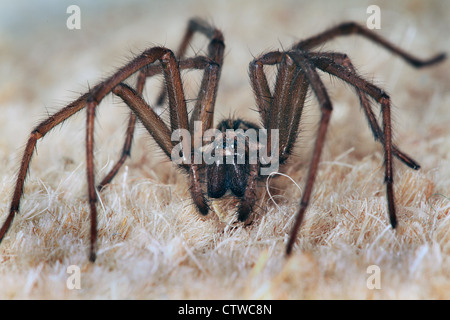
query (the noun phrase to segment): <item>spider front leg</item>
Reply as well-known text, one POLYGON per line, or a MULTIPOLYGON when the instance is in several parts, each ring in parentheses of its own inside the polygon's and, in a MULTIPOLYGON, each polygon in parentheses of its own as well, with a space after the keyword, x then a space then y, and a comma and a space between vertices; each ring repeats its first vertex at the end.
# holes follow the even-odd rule
POLYGON ((306 57, 296 52, 270 52, 255 60, 250 65, 250 75, 262 121, 267 129, 280 129, 280 135, 279 149, 280 153, 280 163, 288 158, 297 137, 299 124, 307 91, 310 85, 318 100, 322 114, 304 191, 286 249, 286 254, 290 255, 305 213, 310 201, 321 155, 332 110, 331 101, 323 84, 314 67, 306 57), (264 65, 275 65, 279 66, 274 92, 272 97, 263 68, 264 65))
MULTIPOLYGON (((176 56, 179 61, 183 61, 188 46, 196 32, 198 32, 206 36, 210 41, 208 49, 208 55, 210 59, 221 65, 223 61, 223 36, 220 31, 201 19, 196 18, 189 21, 186 30, 179 47, 176 56)), ((125 162, 126 158, 130 156, 131 148, 135 129, 136 117, 133 112, 131 112, 129 118, 127 129, 125 136, 125 140, 120 157, 113 167, 106 175, 97 187, 100 191, 105 185, 109 184, 125 162)), ((143 89, 147 78, 162 72, 159 66, 151 66, 150 68, 142 69, 139 73, 137 80, 136 89, 138 94, 142 95, 143 89)), ((165 87, 163 87, 157 99, 156 105, 159 106, 163 104, 167 96, 167 91, 165 87)), ((188 65, 184 67, 180 63, 180 69, 191 68, 200 68, 198 63, 195 63, 191 66, 188 65)))
MULTIPOLYGON (((289 157, 295 144, 299 131, 299 127, 305 100, 309 85, 304 75, 290 56, 284 52, 274 51, 265 54, 253 60, 249 66, 249 72, 251 83, 255 96, 258 109, 263 127, 267 130, 267 136, 266 155, 270 155, 272 165, 274 160, 280 165, 284 164, 289 157), (268 65, 277 65, 278 71, 274 91, 272 95, 263 67, 268 65), (272 147, 272 130, 278 130, 278 141, 276 141, 278 159, 274 159, 272 147)), ((248 217, 251 212, 248 208, 254 206, 244 203, 239 207, 239 220, 243 221, 248 217)), ((249 202, 253 200, 252 193, 244 197, 245 201, 249 202)))
POLYGON ((320 119, 319 126, 308 173, 305 187, 296 216, 286 248, 286 254, 290 255, 297 236, 298 231, 301 225, 312 194, 314 183, 316 178, 321 155, 331 115, 333 109, 332 104, 324 85, 317 72, 307 56, 300 52, 289 52, 288 54, 295 62, 308 81, 319 103, 320 109, 322 114, 320 119))
POLYGON ((96 257, 96 238, 97 234, 96 223, 96 218, 97 214, 96 209, 97 198, 95 186, 93 154, 94 138, 94 126, 95 108, 105 96, 107 94, 113 91, 116 86, 126 79, 132 74, 157 60, 161 62, 169 99, 170 113, 170 120, 172 131, 178 129, 188 129, 188 117, 179 68, 173 53, 169 50, 161 47, 156 47, 146 51, 111 77, 96 88, 87 101, 87 118, 86 141, 87 174, 88 188, 88 192, 91 216, 91 240, 90 253, 89 257, 91 261, 95 261, 96 257))
MULTIPOLYGON (((98 192, 105 186, 110 183, 125 161, 128 156, 130 156, 132 141, 136 124, 136 114, 131 110, 125 140, 121 156, 114 166, 104 178, 97 187, 98 192)), ((142 96, 143 88, 147 79, 156 75, 160 75, 163 71, 160 65, 152 64, 140 70, 137 81, 136 92, 138 95, 142 96)), ((211 62, 211 60, 202 56, 198 56, 193 58, 189 58, 178 62, 179 70, 194 69, 204 70, 211 62)))
MULTIPOLYGON (((199 56, 178 62, 178 70, 191 69, 198 69, 204 71, 202 81, 200 86, 196 105, 195 106, 188 126, 192 139, 196 136, 203 136, 204 131, 210 129, 213 124, 214 109, 218 84, 220 76, 221 65, 208 57, 199 56), (201 126, 194 126, 194 121, 199 121, 201 126), (198 128, 200 131, 195 133, 198 128)), ((209 212, 209 207, 205 198, 201 187, 200 170, 200 164, 195 163, 194 154, 185 154, 183 158, 191 160, 189 164, 179 164, 190 175, 190 193, 194 203, 200 214, 205 215, 209 212)), ((154 136, 151 128, 154 121, 142 118, 136 110, 136 105, 144 103, 138 92, 133 91, 136 97, 132 98, 130 93, 124 95, 124 90, 130 92, 131 89, 126 90, 123 84, 114 89, 114 93, 120 96, 140 119, 151 135, 154 136)), ((144 71, 144 76, 149 76, 162 72, 161 66, 156 65, 151 65, 144 71)), ((178 112, 174 105, 178 105, 174 101, 173 93, 169 95, 169 103, 171 118, 176 116, 178 112)), ((171 159, 171 151, 165 154, 171 159)), ((157 141, 164 151, 168 149, 162 147, 160 142, 157 141)), ((172 131, 178 129, 172 126, 172 131)), ((192 140, 190 145, 196 145, 192 140)), ((183 150, 183 152, 191 152, 191 150, 187 151, 183 150)), ((170 133, 168 141, 170 142, 170 133)))
POLYGON ((251 62, 249 68, 249 72, 252 86, 255 96, 262 124, 268 131, 268 150, 270 153, 271 137, 271 129, 279 130, 279 139, 278 143, 279 153, 279 164, 283 164, 288 158, 291 153, 298 135, 300 122, 305 100, 309 85, 302 73, 290 57, 282 52, 275 51, 267 53, 251 62), (264 65, 278 65, 278 72, 273 96, 270 90, 264 70, 264 65))

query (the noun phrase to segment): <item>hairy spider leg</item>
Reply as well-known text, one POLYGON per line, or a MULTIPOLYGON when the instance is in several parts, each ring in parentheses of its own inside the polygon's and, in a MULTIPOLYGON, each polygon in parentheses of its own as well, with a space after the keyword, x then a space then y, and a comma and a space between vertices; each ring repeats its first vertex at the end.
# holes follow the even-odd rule
POLYGON ((344 22, 325 31, 307 39, 300 41, 292 47, 293 50, 298 49, 309 51, 314 48, 339 36, 343 36, 356 34, 364 37, 383 47, 394 54, 399 56, 413 66, 418 68, 433 65, 443 61, 446 57, 446 53, 440 53, 428 59, 421 59, 412 55, 381 37, 373 30, 371 30, 355 22, 344 22))
MULTIPOLYGON (((354 86, 354 88, 359 98, 361 106, 363 110, 370 128, 372 132, 374 139, 384 145, 384 134, 382 130, 377 121, 377 119, 374 113, 367 95, 364 91, 360 90, 358 87, 354 86)), ((330 53, 318 53, 312 52, 314 53, 309 53, 312 58, 319 57, 323 57, 328 58, 332 60, 343 67, 348 69, 349 72, 356 74, 356 70, 347 55, 343 53, 332 52, 330 53)), ((416 161, 406 154, 393 144, 392 150, 394 155, 405 164, 409 167, 415 170, 420 169, 420 165, 416 161)))
POLYGON ((83 95, 73 102, 38 125, 31 133, 25 148, 18 174, 9 212, 0 230, 0 241, 3 239, 12 222, 15 215, 19 210, 21 198, 23 194, 23 187, 33 153, 37 140, 42 138, 50 130, 79 111, 86 107, 87 111, 86 124, 86 147, 88 190, 90 208, 91 224, 89 257, 92 262, 96 257, 96 241, 97 237, 96 222, 97 215, 96 210, 97 195, 95 189, 93 154, 94 139, 93 139, 95 108, 107 94, 128 77, 145 66, 159 60, 163 68, 165 78, 168 88, 169 102, 175 116, 171 119, 172 123, 172 127, 188 128, 188 123, 185 102, 181 84, 181 79, 178 68, 178 64, 172 52, 166 48, 156 47, 145 51, 139 56, 126 65, 112 76, 103 82, 97 85, 89 92, 83 95))
POLYGON ((289 55, 299 67, 307 79, 318 101, 322 115, 320 120, 313 152, 311 159, 305 187, 300 203, 300 207, 297 213, 294 225, 291 232, 286 249, 287 256, 291 253, 293 245, 296 239, 296 236, 303 219, 306 210, 309 204, 311 195, 313 190, 313 186, 316 178, 319 164, 328 126, 333 108, 332 104, 325 87, 314 66, 306 56, 298 52, 290 52, 289 55))
MULTIPOLYGON (((379 89, 357 76, 356 79, 361 79, 366 87, 371 87, 370 93, 364 88, 353 83, 348 80, 344 80, 355 86, 367 119, 374 135, 374 139, 379 139, 385 148, 385 180, 387 192, 387 198, 390 221, 393 228, 397 225, 393 187, 392 160, 392 153, 410 167, 416 170, 420 168, 419 164, 392 144, 392 129, 390 115, 390 101, 388 96, 381 90, 382 94, 373 91, 374 88, 379 89), (379 126, 371 109, 367 97, 362 93, 364 92, 368 94, 381 104, 383 117, 383 131, 379 126)), ((400 57, 413 66, 419 68, 434 65, 443 61, 446 57, 445 53, 438 54, 428 59, 421 59, 414 56, 401 49, 379 36, 373 31, 366 28, 354 22, 347 22, 331 28, 315 36, 299 42, 292 47, 292 50, 309 50, 329 41, 338 36, 357 34, 362 36, 380 45, 389 51, 400 57)), ((333 74, 334 70, 338 73, 347 74, 355 81, 355 77, 350 76, 356 71, 350 61, 346 56, 334 57, 341 60, 343 65, 338 66, 341 68, 338 72, 336 63, 327 70, 323 67, 320 68, 318 60, 313 63, 322 70, 333 74)), ((292 250, 296 235, 303 219, 305 209, 301 206, 286 249, 288 256, 292 250)), ((310 59, 316 55, 325 57, 319 53, 311 52, 310 59)), ((330 63, 322 61, 322 66, 330 63)), ((339 75, 334 74, 342 79, 339 75)))
MULTIPOLYGON (((178 60, 183 61, 187 48, 192 39, 193 35, 198 32, 206 36, 210 41, 208 49, 208 57, 219 65, 219 71, 213 74, 218 79, 212 80, 210 75, 204 77, 203 82, 210 82, 214 81, 217 83, 212 87, 216 88, 220 75, 220 68, 223 62, 223 51, 224 47, 223 36, 220 31, 210 25, 202 19, 197 18, 189 20, 186 30, 176 54, 178 60)), ((125 140, 120 157, 113 167, 97 187, 98 191, 108 184, 109 184, 125 162, 126 158, 130 156, 133 138, 135 129, 136 117, 134 113, 130 112, 128 124, 125 136, 125 140)), ((147 78, 153 76, 162 72, 160 66, 152 65, 145 68, 141 69, 138 75, 136 88, 138 94, 142 95, 143 90, 147 78)), ((205 69, 205 72, 213 72, 208 70, 205 64, 198 60, 206 60, 201 55, 192 59, 184 59, 184 63, 180 62, 180 70, 193 68, 200 69, 205 69), (191 62, 186 64, 186 60, 191 62)), ((157 99, 156 106, 162 105, 167 97, 167 92, 166 87, 163 87, 157 99)), ((200 90, 198 99, 199 102, 205 100, 200 95, 207 90, 200 90)), ((198 178, 193 178, 193 185, 197 185, 198 178)), ((210 83, 202 84, 201 88, 205 88, 205 85, 214 85, 210 83)), ((209 110, 211 119, 213 118, 213 111, 209 110)), ((197 176, 197 170, 193 169, 194 175, 197 176)), ((201 106, 194 109, 198 112, 201 107, 201 106)), ((191 122, 195 117, 191 116, 191 122)), ((194 126, 191 124, 191 130, 194 126)), ((211 97, 206 98, 211 100, 211 97)), ((211 123, 213 121, 208 119, 211 123)))
MULTIPOLYGON (((282 52, 274 51, 263 55, 250 63, 249 69, 249 73, 261 120, 263 127, 268 129, 268 134, 270 137, 271 129, 278 129, 280 138, 279 145, 279 163, 282 164, 287 160, 292 151, 299 133, 299 127, 305 100, 309 85, 304 76, 292 60, 292 59, 282 52), (264 70, 264 65, 275 65, 279 65, 273 96, 270 90, 264 70)), ((268 148, 270 148, 270 139, 268 139, 268 148)))

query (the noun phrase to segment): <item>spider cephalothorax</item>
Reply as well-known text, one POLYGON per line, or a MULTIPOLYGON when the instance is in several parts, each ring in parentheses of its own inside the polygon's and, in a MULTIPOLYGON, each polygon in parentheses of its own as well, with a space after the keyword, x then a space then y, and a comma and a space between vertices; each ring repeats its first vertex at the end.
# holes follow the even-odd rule
POLYGON ((148 49, 88 92, 38 125, 31 133, 25 148, 14 191, 9 212, 0 231, 0 241, 4 237, 20 205, 24 182, 36 143, 50 130, 85 107, 87 112, 86 133, 86 151, 88 192, 91 217, 91 233, 90 260, 94 261, 96 256, 96 210, 97 199, 96 188, 100 190, 111 181, 129 154, 137 117, 167 156, 189 175, 191 197, 196 208, 204 216, 209 212, 208 200, 202 187, 202 179, 206 179, 208 198, 221 198, 228 190, 239 199, 238 216, 239 221, 245 221, 252 213, 256 199, 256 186, 259 179, 269 174, 289 158, 298 135, 305 98, 309 90, 317 98, 322 114, 300 204, 285 252, 290 253, 297 238, 297 234, 310 200, 333 107, 325 87, 317 71, 319 69, 352 85, 360 99, 361 106, 374 136, 384 147, 385 180, 389 217, 393 228, 397 225, 393 186, 393 171, 392 160, 394 156, 413 169, 419 169, 418 163, 393 145, 389 95, 379 88, 358 75, 346 54, 333 52, 316 52, 311 50, 338 36, 353 34, 358 34, 382 46, 415 67, 421 67, 436 64, 444 59, 445 55, 441 54, 427 60, 418 59, 380 37, 375 33, 355 23, 344 23, 297 43, 286 51, 273 51, 256 58, 250 63, 249 72, 259 114, 261 126, 239 120, 224 120, 218 125, 212 142, 202 138, 213 130, 214 110, 216 96, 224 55, 224 39, 221 32, 203 20, 191 19, 177 54, 164 47, 155 47, 148 49), (99 184, 95 185, 93 153, 95 108, 110 92, 119 97, 132 109, 122 154, 118 162, 99 184), (170 125, 166 124, 153 110, 141 96, 147 78, 163 73, 165 86, 158 100, 159 105, 167 98, 170 112, 170 125), (189 117, 180 72, 187 69, 203 69, 203 75, 196 103, 189 117), (185 52, 195 32, 202 33, 210 40, 206 56, 185 57, 185 52), (278 69, 275 86, 271 90, 263 68, 268 65, 276 65, 278 69), (369 102, 370 98, 381 105, 381 126, 369 102), (138 72, 136 88, 132 88, 123 81, 138 72), (184 136, 180 144, 173 137, 174 132, 184 136), (260 135, 249 135, 262 130, 264 138, 260 135), (233 133, 227 134, 228 129, 233 129, 233 133))
POLYGON ((249 129, 259 129, 257 126, 239 119, 235 120, 228 119, 221 122, 216 129, 223 133, 218 138, 220 143, 212 150, 211 154, 214 158, 219 155, 219 158, 206 165, 206 169, 207 193, 210 198, 220 198, 229 190, 237 197, 243 197, 245 192, 248 180, 248 175, 250 170, 249 152, 248 147, 244 145, 241 153, 239 150, 239 143, 240 137, 236 134, 231 135, 230 132, 234 132, 240 129, 245 133, 249 129))
MULTIPOLYGON (((258 158, 260 155, 260 151, 265 145, 261 146, 259 136, 260 130, 259 126, 250 122, 239 119, 227 119, 220 122, 216 128, 217 132, 213 142, 209 144, 212 148, 210 153, 206 152, 203 154, 211 156, 211 161, 208 161, 208 156, 204 157, 206 172, 207 195, 211 198, 221 198, 229 191, 236 197, 241 198, 240 204, 237 211, 239 221, 245 221, 251 213, 256 199, 256 181, 259 177, 260 162, 258 158)), ((206 144, 205 152, 209 149, 206 144)))

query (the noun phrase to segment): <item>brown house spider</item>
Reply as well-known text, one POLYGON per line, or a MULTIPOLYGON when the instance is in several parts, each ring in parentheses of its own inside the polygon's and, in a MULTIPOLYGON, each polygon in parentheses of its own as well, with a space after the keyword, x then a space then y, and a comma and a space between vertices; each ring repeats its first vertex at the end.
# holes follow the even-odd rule
MULTIPOLYGON (((286 249, 287 255, 291 252, 311 196, 333 106, 316 69, 320 69, 352 85, 355 89, 374 137, 384 146, 385 179, 390 222, 393 228, 397 225, 393 185, 393 155, 413 169, 419 169, 419 165, 392 143, 392 132, 389 96, 381 89, 359 76, 346 54, 333 52, 316 52, 310 50, 338 36, 358 34, 380 45, 415 67, 429 66, 444 61, 445 53, 426 60, 418 59, 358 24, 350 22, 341 24, 296 44, 290 50, 265 53, 251 62, 249 68, 251 84, 255 95, 262 128, 267 129, 267 139, 264 145, 259 139, 253 146, 247 145, 240 154, 236 149, 236 136, 232 139, 231 148, 226 142, 227 135, 219 135, 219 142, 223 141, 224 146, 216 145, 215 151, 221 160, 207 164, 194 162, 194 153, 183 148, 179 150, 179 155, 186 161, 177 165, 189 175, 191 197, 199 213, 206 215, 209 210, 208 201, 204 194, 201 182, 206 179, 207 196, 211 198, 221 198, 229 189, 240 201, 237 211, 238 220, 245 221, 252 212, 256 201, 256 184, 261 177, 260 170, 271 164, 283 165, 290 156, 299 131, 299 125, 306 94, 310 88, 320 104, 321 116, 306 183, 299 207, 286 249), (250 152, 264 148, 270 151, 274 137, 272 129, 279 130, 277 151, 279 156, 266 163, 258 160, 255 164, 248 161, 250 152), (270 89, 264 70, 265 65, 277 65, 278 70, 274 90, 270 89), (379 125, 368 99, 372 99, 381 105, 382 125, 379 125), (231 157, 231 162, 223 163, 223 157, 228 153, 231 157), (237 161, 238 156, 245 159, 242 164, 237 161)), ((50 130, 84 108, 87 110, 86 147, 88 192, 91 218, 90 245, 90 260, 94 261, 96 257, 96 208, 97 200, 93 160, 95 108, 107 94, 112 93, 120 97, 132 110, 121 157, 113 168, 97 186, 99 190, 111 181, 129 155, 137 116, 168 158, 173 155, 175 144, 171 139, 172 132, 181 129, 202 135, 213 126, 215 100, 224 54, 224 38, 220 31, 200 19, 191 19, 176 56, 172 51, 163 47, 150 48, 73 102, 38 125, 31 133, 25 148, 13 194, 9 213, 0 230, 0 241, 4 237, 19 207, 26 175, 37 140, 41 139, 50 130), (161 73, 165 76, 165 87, 159 97, 159 105, 168 98, 170 116, 170 128, 144 100, 141 95, 147 78, 161 73), (184 69, 203 69, 203 75, 197 100, 189 119, 180 73, 184 69), (209 39, 208 56, 183 57, 195 32, 203 34, 209 39), (122 82, 138 71, 136 89, 122 82), (195 126, 195 121, 200 121, 202 126, 195 126)), ((216 127, 222 132, 227 129, 259 129, 258 125, 240 120, 224 120, 216 127)))

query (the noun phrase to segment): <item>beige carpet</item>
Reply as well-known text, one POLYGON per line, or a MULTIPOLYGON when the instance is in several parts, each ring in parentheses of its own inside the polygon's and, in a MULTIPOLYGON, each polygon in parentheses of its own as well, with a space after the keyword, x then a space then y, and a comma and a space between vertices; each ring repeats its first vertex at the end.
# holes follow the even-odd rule
MULTIPOLYGON (((396 143, 422 165, 421 171, 413 171, 395 161, 395 186, 400 224, 395 232, 389 226, 386 210, 381 146, 373 141, 353 90, 324 74, 335 108, 312 201, 291 260, 284 259, 284 248, 301 193, 319 112, 314 96, 310 96, 296 153, 285 171, 300 187, 284 176, 269 180, 270 195, 261 184, 257 215, 250 226, 229 226, 213 214, 203 219, 192 208, 185 177, 172 167, 141 127, 134 141, 132 155, 111 185, 100 194, 98 257, 96 264, 89 263, 87 257, 89 222, 84 159, 84 111, 39 141, 26 185, 20 213, 0 247, 0 299, 91 299, 95 298, 176 299, 450 299, 450 74, 449 61, 432 68, 416 70, 360 37, 339 38, 323 48, 348 53, 361 73, 385 89, 393 99, 396 143), (80 290, 72 287, 74 274, 66 272, 69 266, 79 267, 80 290)), ((197 1, 145 2, 131 1, 123 8, 119 1, 96 5, 81 1, 81 30, 68 30, 66 26, 68 1, 43 1, 38 5, 23 1, 0 5, 0 67, 2 76, 0 80, 0 222, 6 216, 23 147, 33 126, 149 46, 162 45, 175 49, 189 17, 200 16, 214 22, 226 34, 226 55, 217 102, 217 119, 233 114, 255 119, 255 104, 248 78, 248 63, 261 52, 288 47, 294 42, 346 20, 353 20, 364 24, 369 16, 366 10, 372 1, 319 1, 197 1)), ((450 52, 448 39, 450 2, 441 1, 378 1, 381 11, 381 29, 376 32, 421 58, 443 51, 450 52)), ((98 109, 95 152, 98 180, 112 167, 121 149, 128 111, 117 99, 108 97, 98 109)), ((194 92, 199 79, 194 72, 184 77, 188 92, 194 92)), ((206 41, 200 37, 192 43, 191 54, 205 49, 206 41)), ((150 82, 145 96, 151 100, 160 83, 150 82)), ((232 213, 232 203, 217 203, 220 213, 232 213)))

